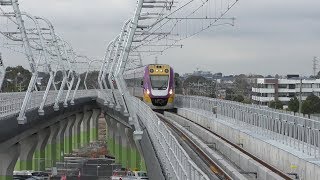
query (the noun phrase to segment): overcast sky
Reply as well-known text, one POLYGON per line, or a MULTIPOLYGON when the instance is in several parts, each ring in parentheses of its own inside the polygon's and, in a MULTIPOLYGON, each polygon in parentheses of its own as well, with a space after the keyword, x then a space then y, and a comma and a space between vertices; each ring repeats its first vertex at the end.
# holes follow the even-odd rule
MULTIPOLYGON (((170 50, 163 55, 158 57, 160 63, 167 63, 173 66, 177 73, 193 72, 197 68, 214 72, 223 72, 224 74, 255 73, 266 75, 271 74, 279 74, 296 73, 310 76, 312 72, 312 62, 313 56, 320 56, 320 0, 314 0, 258 0, 240 0, 228 16, 236 17, 235 27, 228 26, 211 29, 204 33, 183 42, 184 47, 170 50)), ((133 16, 136 0, 29 0, 20 0, 21 9, 34 15, 46 17, 52 21, 58 33, 71 43, 78 54, 83 54, 95 58, 101 58, 104 54, 107 43, 118 34, 124 21, 133 16)), ((5 63, 9 65, 26 64, 26 60, 21 60, 23 56, 9 54, 7 50, 0 49, 3 53, 5 63)))

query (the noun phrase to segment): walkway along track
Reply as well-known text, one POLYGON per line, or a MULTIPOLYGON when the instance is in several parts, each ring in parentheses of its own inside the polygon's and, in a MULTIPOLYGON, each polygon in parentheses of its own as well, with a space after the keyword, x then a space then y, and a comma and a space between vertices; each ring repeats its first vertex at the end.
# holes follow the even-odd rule
POLYGON ((156 113, 160 120, 162 120, 165 124, 179 135, 180 135, 182 139, 184 139, 193 151, 199 155, 201 159, 203 159, 208 166, 212 172, 214 174, 219 177, 219 178, 228 180, 232 180, 232 178, 217 164, 199 147, 194 143, 192 139, 187 136, 184 132, 174 125, 165 117, 161 114, 160 113, 156 113))
POLYGON ((214 132, 206 127, 202 126, 202 125, 192 121, 184 117, 177 114, 178 113, 172 113, 180 117, 185 119, 194 124, 195 124, 211 133, 222 140, 226 143, 232 146, 237 149, 241 152, 248 156, 254 160, 270 170, 271 171, 275 173, 281 177, 287 180, 291 180, 294 178, 292 178, 287 174, 279 170, 275 167, 271 165, 259 158, 242 148, 236 144, 233 143, 227 139, 214 132))

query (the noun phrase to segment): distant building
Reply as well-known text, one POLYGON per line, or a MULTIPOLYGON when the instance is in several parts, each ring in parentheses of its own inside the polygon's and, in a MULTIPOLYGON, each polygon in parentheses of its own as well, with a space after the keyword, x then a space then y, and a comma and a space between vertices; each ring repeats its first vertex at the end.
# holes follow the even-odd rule
MULTIPOLYGON (((270 101, 279 100, 283 103, 285 108, 286 108, 290 99, 295 96, 299 98, 300 88, 300 77, 295 75, 291 75, 286 78, 288 79, 265 78, 258 78, 252 89, 252 100, 257 104, 268 105, 270 101)), ((313 94, 320 97, 320 79, 302 79, 302 90, 301 88, 302 95, 302 100, 305 100, 309 95, 313 94)))
POLYGON ((197 70, 199 71, 194 71, 192 75, 195 76, 201 76, 207 79, 208 80, 212 80, 213 78, 213 74, 209 71, 205 71, 197 70))
POLYGON ((213 79, 221 79, 223 75, 222 73, 217 73, 213 74, 213 79))

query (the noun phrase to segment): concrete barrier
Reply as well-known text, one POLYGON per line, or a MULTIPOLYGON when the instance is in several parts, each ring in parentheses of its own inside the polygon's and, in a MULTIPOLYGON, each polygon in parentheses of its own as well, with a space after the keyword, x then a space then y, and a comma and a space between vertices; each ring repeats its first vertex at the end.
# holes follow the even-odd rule
MULTIPOLYGON (((313 180, 320 179, 320 163, 319 159, 313 159, 305 153, 296 150, 287 145, 275 140, 268 138, 268 135, 263 136, 263 135, 257 133, 251 129, 250 125, 246 126, 240 125, 235 121, 232 124, 230 120, 229 122, 217 118, 211 113, 205 113, 201 110, 189 109, 181 108, 183 109, 178 109, 178 114, 211 129, 211 130, 224 137, 230 141, 236 144, 241 144, 243 148, 253 154, 282 171, 288 173, 293 173, 298 175, 300 179, 308 179, 313 180)), ((242 167, 248 167, 248 170, 252 169, 250 161, 251 160, 239 159, 242 167)), ((230 150, 226 147, 221 146, 221 151, 224 152, 234 159, 237 159, 230 154, 230 150)))

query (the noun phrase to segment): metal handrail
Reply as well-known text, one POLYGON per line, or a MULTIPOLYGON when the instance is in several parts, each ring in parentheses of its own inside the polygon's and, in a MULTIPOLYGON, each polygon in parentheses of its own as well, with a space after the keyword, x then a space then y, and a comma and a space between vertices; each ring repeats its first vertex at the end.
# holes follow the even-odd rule
POLYGON ((282 112, 273 111, 267 108, 259 108, 254 105, 250 105, 206 97, 194 96, 188 96, 176 95, 175 103, 176 107, 183 108, 189 108, 201 110, 208 116, 217 116, 217 118, 239 124, 239 125, 248 126, 254 131, 259 134, 270 137, 273 139, 309 155, 316 158, 320 158, 320 121, 318 121, 282 112))
MULTIPOLYGON (((0 118, 3 117, 14 114, 19 112, 25 96, 25 92, 20 92, 16 93, 0 93, 0 118)), ((41 104, 44 92, 45 91, 38 91, 36 92, 32 92, 31 95, 30 101, 27 106, 27 111, 35 108, 39 108, 40 103, 41 104)), ((76 99, 87 97, 97 98, 98 94, 96 90, 78 90, 76 95, 76 99)), ((56 91, 49 91, 47 101, 46 100, 45 106, 53 105, 58 92, 56 91)), ((64 90, 63 93, 62 97, 59 102, 59 103, 63 103, 65 98, 67 94, 67 90, 64 90)), ((72 97, 68 97, 68 101, 71 101, 72 97)))
POLYGON ((154 148, 158 156, 159 162, 160 160, 167 179, 179 179, 183 180, 188 179, 209 179, 207 175, 197 167, 197 165, 193 162, 185 151, 178 142, 171 132, 166 126, 147 105, 140 100, 134 97, 131 97, 132 101, 135 105, 136 111, 138 116, 148 132, 150 138, 153 143, 154 148))

